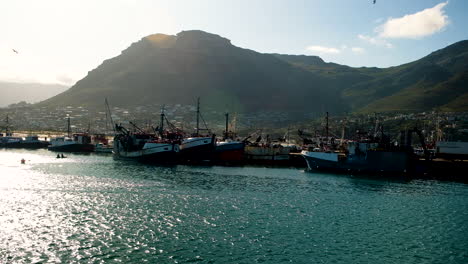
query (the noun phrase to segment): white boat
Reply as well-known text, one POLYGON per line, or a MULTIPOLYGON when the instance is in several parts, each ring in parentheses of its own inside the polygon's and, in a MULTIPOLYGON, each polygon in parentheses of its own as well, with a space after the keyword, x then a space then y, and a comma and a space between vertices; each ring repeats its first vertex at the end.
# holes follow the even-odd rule
POLYGON ((113 147, 108 145, 106 145, 102 143, 96 143, 94 146, 94 151, 98 153, 112 153, 113 151, 113 147))

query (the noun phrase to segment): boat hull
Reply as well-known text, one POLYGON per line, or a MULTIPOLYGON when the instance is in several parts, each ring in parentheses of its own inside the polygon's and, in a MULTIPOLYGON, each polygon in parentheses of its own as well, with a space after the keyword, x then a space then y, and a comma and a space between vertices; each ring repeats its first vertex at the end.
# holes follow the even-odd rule
POLYGON ((1 147, 8 148, 15 148, 30 149, 34 149, 47 148, 49 144, 47 143, 49 142, 17 142, 13 143, 6 143, 1 145, 1 147))
POLYGON ((140 162, 149 163, 159 164, 164 163, 174 163, 177 161, 179 148, 177 144, 161 143, 146 143, 144 147, 140 150, 129 151, 125 151, 122 146, 119 142, 114 142, 114 148, 113 152, 115 157, 120 159, 135 160, 140 162))
POLYGON ((48 150, 58 152, 93 152, 94 150, 94 145, 90 144, 65 144, 67 145, 50 146, 49 145, 48 150))
POLYGON ((279 145, 269 145, 265 146, 261 145, 251 145, 245 147, 245 162, 249 164, 253 164, 275 166, 295 166, 297 162, 291 159, 291 155, 297 149, 294 147, 286 147, 279 145))
POLYGON ((341 156, 337 153, 313 152, 303 151, 301 155, 305 158, 309 170, 324 170, 349 173, 403 173, 407 172, 409 164, 409 157, 408 153, 404 152, 368 151, 366 156, 341 156))
POLYGON ((214 161, 221 163, 239 163, 243 162, 244 158, 244 150, 245 144, 242 142, 221 142, 216 145, 216 147, 214 157, 214 161))
POLYGON ((215 148, 215 137, 200 137, 198 138, 191 138, 185 139, 181 142, 180 146, 179 161, 182 162, 194 162, 208 160, 213 160, 215 148))

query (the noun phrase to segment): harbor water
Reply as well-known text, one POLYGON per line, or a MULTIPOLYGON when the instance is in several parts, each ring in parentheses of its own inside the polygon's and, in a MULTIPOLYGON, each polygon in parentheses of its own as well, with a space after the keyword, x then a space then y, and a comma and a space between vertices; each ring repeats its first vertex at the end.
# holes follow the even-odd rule
POLYGON ((383 179, 307 172, 300 169, 249 167, 187 166, 151 166, 113 159, 108 155, 87 155, 69 154, 63 159, 57 159, 55 153, 44 150, 0 150, 0 263, 187 263, 191 262, 210 263, 468 263, 468 184, 425 180, 383 179))

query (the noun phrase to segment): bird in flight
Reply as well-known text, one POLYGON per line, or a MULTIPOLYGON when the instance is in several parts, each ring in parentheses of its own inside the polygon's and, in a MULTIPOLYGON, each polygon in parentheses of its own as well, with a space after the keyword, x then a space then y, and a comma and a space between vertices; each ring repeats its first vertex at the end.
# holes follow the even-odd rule
POLYGON ((13 49, 11 50, 17 54, 19 53, 17 50, 13 49))
POLYGON ((376 4, 376 0, 373 0, 373 4, 376 4))

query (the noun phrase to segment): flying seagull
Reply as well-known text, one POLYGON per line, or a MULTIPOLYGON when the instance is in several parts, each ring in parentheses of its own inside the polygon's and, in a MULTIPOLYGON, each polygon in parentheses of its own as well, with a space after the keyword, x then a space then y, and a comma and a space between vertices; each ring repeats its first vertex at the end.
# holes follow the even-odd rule
POLYGON ((17 50, 13 49, 11 50, 17 54, 19 53, 17 50))

